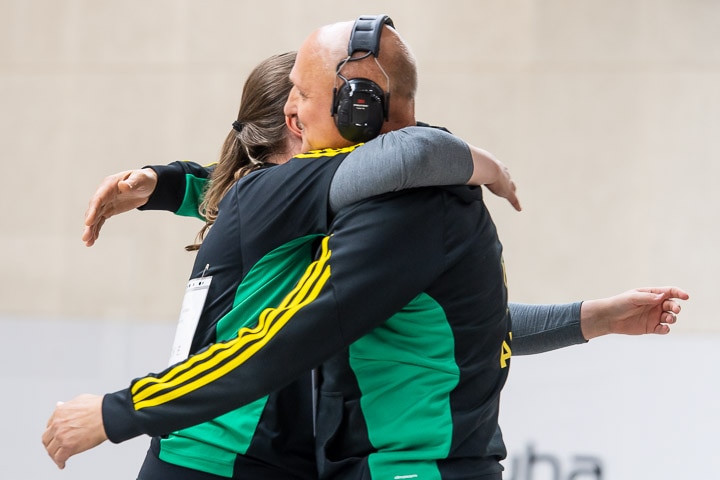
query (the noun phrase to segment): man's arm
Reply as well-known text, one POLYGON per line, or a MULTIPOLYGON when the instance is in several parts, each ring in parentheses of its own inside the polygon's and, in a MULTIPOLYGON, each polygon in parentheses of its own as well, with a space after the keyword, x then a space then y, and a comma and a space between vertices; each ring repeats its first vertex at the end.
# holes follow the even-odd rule
POLYGON ((178 215, 202 218, 198 211, 206 184, 213 169, 213 166, 204 166, 191 162, 174 162, 170 164, 145 167, 141 169, 124 171, 107 177, 103 180, 92 197, 85 215, 85 227, 81 238, 88 247, 95 243, 106 220, 115 215, 135 209, 146 210, 164 210, 173 212, 178 215))
POLYGON ((64 469, 67 459, 73 455, 91 449, 108 439, 103 427, 101 411, 102 396, 85 394, 77 397, 69 402, 58 402, 55 410, 48 422, 45 431, 42 436, 42 441, 49 455, 60 469, 64 469))
MULTIPOLYGON (((587 339, 610 333, 631 334, 655 333, 660 334, 668 333, 670 324, 674 324, 681 308, 675 299, 688 300, 690 295, 677 287, 655 287, 632 290, 610 298, 560 305, 534 305, 510 304, 514 327, 513 355, 526 355, 544 352, 588 341, 582 332, 586 332, 587 339)), ((102 418, 102 396, 83 395, 65 404, 59 404, 50 420, 42 439, 48 453, 60 468, 64 468, 66 460, 73 455, 97 446, 107 439, 102 418)))
POLYGON ((117 443, 141 434, 161 435, 209 420, 280 388, 311 368, 321 363, 382 323, 416 296, 430 283, 441 267, 442 234, 428 235, 440 222, 436 215, 415 207, 416 215, 398 214, 380 198, 367 204, 356 222, 348 221, 323 240, 318 259, 310 265, 302 281, 277 307, 265 309, 254 327, 241 329, 235 339, 214 345, 165 371, 133 381, 130 388, 104 396, 102 402, 102 424, 92 423, 71 427, 68 416, 76 415, 86 406, 85 418, 97 418, 99 407, 94 396, 73 400, 57 408, 42 439, 59 467, 71 456, 94 446, 106 437, 117 443), (373 258, 386 259, 368 269, 367 261, 373 258), (407 255, 407 245, 413 245, 414 255, 407 255))

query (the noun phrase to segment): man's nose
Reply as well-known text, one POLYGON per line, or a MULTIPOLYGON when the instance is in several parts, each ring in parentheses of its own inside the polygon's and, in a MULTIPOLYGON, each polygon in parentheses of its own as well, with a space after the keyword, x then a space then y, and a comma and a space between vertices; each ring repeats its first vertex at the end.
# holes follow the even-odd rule
POLYGON ((293 87, 290 92, 287 100, 284 106, 284 115, 289 117, 290 116, 294 116, 297 112, 295 99, 297 94, 296 93, 295 87, 293 87))

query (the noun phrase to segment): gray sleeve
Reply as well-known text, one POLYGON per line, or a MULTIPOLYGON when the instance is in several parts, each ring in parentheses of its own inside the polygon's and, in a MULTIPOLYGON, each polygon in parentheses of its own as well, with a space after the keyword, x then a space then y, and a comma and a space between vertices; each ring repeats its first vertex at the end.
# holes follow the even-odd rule
POLYGON ((385 193, 416 187, 466 184, 473 172, 472 156, 466 143, 453 135, 437 128, 423 127, 408 127, 403 129, 383 134, 351 152, 337 169, 331 184, 329 198, 331 210, 335 213, 342 207, 366 198, 385 193))
POLYGON ((509 303, 512 322, 512 355, 526 355, 540 353, 588 342, 583 336, 580 325, 580 309, 582 302, 569 303, 571 304, 537 305, 509 303))

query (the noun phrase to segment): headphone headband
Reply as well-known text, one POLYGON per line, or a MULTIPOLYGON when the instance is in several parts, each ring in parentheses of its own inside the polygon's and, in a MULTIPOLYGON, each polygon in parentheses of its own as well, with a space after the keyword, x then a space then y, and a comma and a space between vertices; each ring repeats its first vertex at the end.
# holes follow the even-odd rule
POLYGON ((355 21, 348 45, 348 56, 352 56, 356 51, 364 51, 369 52, 376 57, 379 55, 380 45, 380 38, 384 24, 394 28, 394 24, 391 18, 387 15, 362 15, 355 21))

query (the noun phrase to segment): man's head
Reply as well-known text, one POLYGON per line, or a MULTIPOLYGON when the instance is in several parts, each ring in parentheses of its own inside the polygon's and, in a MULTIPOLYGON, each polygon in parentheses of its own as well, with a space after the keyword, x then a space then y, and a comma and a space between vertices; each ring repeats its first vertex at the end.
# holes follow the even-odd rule
MULTIPOLYGON (((342 137, 331 114, 333 102, 333 89, 339 85, 336 71, 339 64, 347 58, 348 44, 354 21, 334 24, 322 27, 309 36, 299 50, 295 64, 290 75, 293 87, 285 107, 285 114, 289 116, 295 115, 303 128, 303 150, 344 147, 354 143, 342 137)), ((391 100, 389 107, 388 118, 383 124, 381 132, 387 132, 415 124, 414 109, 414 98, 417 85, 417 77, 414 57, 405 43, 393 28, 385 25, 380 40, 380 48, 377 60, 371 55, 361 60, 348 62, 342 68, 341 73, 346 79, 363 78, 373 81, 383 89, 390 88, 391 100)))

